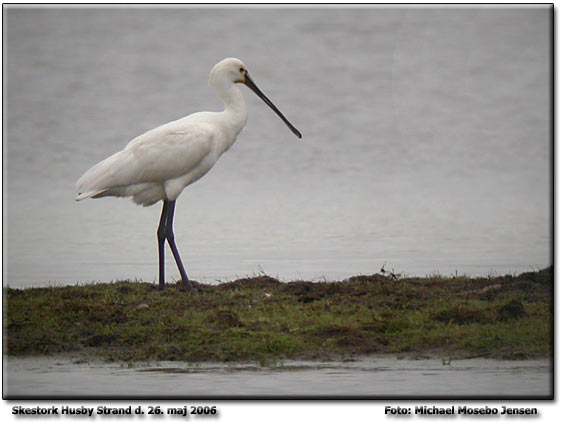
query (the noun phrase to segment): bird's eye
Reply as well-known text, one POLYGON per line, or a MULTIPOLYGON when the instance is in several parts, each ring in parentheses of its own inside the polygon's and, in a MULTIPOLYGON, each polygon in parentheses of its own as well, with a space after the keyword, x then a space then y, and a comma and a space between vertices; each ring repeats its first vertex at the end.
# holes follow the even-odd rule
POLYGON ((239 73, 244 73, 244 68, 242 67, 240 67, 239 71, 241 72, 239 73))

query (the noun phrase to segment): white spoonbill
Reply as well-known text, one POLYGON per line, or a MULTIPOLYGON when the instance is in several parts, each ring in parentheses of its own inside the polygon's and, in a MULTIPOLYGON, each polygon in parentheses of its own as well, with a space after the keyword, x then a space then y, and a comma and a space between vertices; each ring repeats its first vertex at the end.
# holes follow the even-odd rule
POLYGON ((164 246, 167 239, 181 276, 183 289, 192 288, 191 283, 187 276, 174 240, 173 221, 175 202, 185 187, 198 180, 210 170, 221 155, 230 148, 247 121, 247 108, 242 94, 236 83, 242 83, 248 87, 273 109, 299 139, 301 134, 263 93, 250 78, 245 65, 239 59, 227 58, 216 64, 210 72, 209 83, 226 108, 221 112, 198 112, 155 128, 133 139, 125 148, 90 168, 76 183, 77 194, 76 200, 109 196, 122 197, 131 197, 136 204, 148 206, 162 200, 163 204, 157 235, 159 256, 159 288, 165 287, 164 258, 164 246))

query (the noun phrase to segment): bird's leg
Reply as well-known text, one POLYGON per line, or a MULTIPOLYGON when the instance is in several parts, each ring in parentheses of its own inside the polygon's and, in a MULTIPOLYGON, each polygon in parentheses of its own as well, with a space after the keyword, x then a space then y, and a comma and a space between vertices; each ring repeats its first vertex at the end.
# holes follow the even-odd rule
POLYGON ((183 290, 191 289, 192 286, 190 281, 187 276, 177 248, 175 243, 173 229, 173 219, 174 213, 175 201, 165 201, 169 203, 169 207, 166 225, 166 237, 171 249, 175 260, 182 278, 182 286, 183 290))
POLYGON ((169 201, 163 201, 163 204, 161 216, 157 232, 158 245, 159 259, 159 288, 162 289, 165 287, 165 270, 164 266, 165 258, 165 251, 166 229, 168 217, 169 209, 169 201))

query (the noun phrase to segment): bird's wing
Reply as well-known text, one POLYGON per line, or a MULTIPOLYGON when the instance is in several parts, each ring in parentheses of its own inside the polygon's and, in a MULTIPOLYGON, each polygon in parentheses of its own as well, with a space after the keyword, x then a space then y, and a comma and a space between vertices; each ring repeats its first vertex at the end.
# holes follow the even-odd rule
POLYGON ((163 136, 157 132, 153 134, 149 132, 134 140, 123 151, 129 155, 129 161, 134 163, 131 167, 131 174, 126 176, 130 179, 131 183, 160 182, 179 177, 192 171, 212 149, 213 130, 209 127, 198 125, 193 127, 169 129, 163 136))
POLYGON ((124 149, 92 167, 79 179, 76 185, 79 199, 93 196, 113 187, 129 186, 141 183, 162 183, 167 180, 179 177, 193 170, 212 149, 213 129, 205 125, 180 126, 173 122, 147 132, 131 141, 124 149))

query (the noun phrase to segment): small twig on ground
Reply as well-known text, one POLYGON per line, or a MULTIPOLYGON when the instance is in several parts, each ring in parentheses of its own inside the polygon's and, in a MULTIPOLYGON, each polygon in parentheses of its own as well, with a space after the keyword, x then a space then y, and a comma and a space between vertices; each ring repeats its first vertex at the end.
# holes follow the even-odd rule
POLYGON ((394 270, 392 267, 391 271, 385 270, 385 266, 386 264, 385 262, 382 266, 381 270, 380 268, 380 273, 385 276, 386 274, 395 280, 398 280, 401 275, 402 274, 395 274, 394 270))

